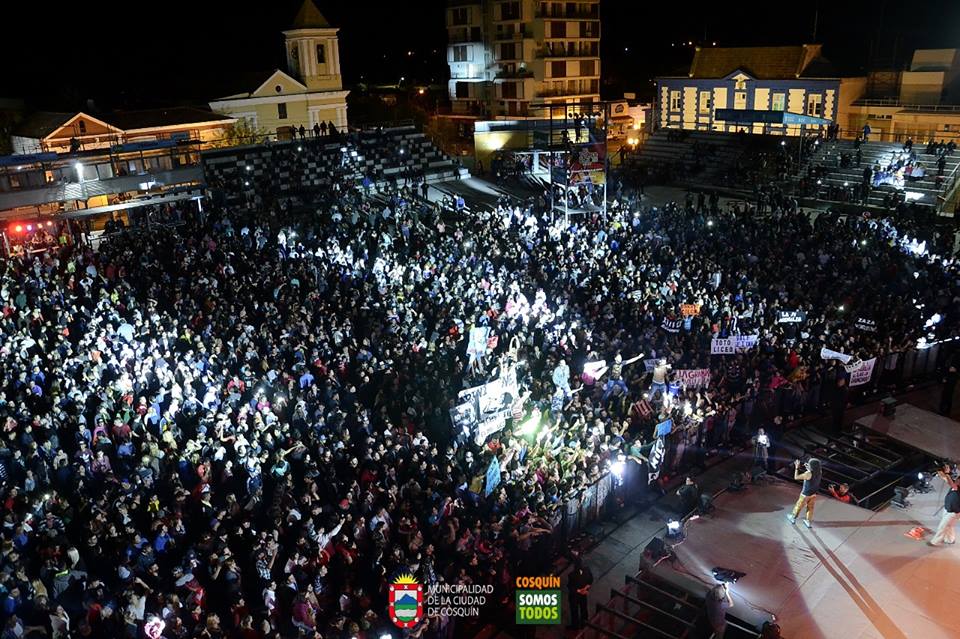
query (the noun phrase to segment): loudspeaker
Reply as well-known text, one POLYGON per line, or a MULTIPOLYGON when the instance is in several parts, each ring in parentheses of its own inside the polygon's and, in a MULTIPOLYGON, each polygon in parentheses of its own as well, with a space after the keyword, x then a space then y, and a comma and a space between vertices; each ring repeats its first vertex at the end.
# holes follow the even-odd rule
POLYGON ((662 538, 655 537, 647 544, 644 550, 644 555, 650 559, 655 561, 669 555, 670 552, 662 538))
POLYGON ((881 415, 885 417, 891 418, 895 415, 896 409, 896 399, 892 397, 888 397, 881 400, 881 415))

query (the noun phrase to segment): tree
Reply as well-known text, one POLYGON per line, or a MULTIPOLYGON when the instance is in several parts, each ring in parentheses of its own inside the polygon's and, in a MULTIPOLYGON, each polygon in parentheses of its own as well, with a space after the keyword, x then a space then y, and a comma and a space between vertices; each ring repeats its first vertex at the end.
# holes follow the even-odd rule
POLYGON ((219 148, 253 144, 263 141, 267 137, 267 132, 253 124, 250 119, 243 117, 239 117, 236 122, 230 125, 225 129, 223 137, 213 142, 212 146, 219 148))

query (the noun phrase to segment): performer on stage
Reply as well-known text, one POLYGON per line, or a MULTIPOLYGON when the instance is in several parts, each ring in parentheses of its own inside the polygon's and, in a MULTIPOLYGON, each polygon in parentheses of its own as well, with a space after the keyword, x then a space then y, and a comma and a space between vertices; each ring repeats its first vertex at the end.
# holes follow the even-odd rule
POLYGON ((803 508, 806 508, 806 516, 803 522, 807 528, 811 528, 815 502, 821 481, 822 473, 821 464, 818 459, 811 458, 804 467, 801 473, 801 460, 795 460, 795 480, 803 480, 803 486, 799 497, 791 514, 786 517, 794 525, 803 508))
POLYGON ((937 476, 944 480, 950 488, 945 497, 944 504, 944 513, 935 535, 927 544, 931 546, 939 546, 943 543, 955 544, 955 526, 960 517, 960 493, 958 489, 959 484, 954 478, 950 466, 946 465, 937 472, 937 476))

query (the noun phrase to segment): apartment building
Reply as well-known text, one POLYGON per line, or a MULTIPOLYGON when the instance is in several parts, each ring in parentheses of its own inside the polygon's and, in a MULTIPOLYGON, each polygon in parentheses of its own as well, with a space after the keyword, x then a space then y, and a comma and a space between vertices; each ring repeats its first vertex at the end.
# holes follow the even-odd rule
POLYGON ((453 114, 503 118, 536 116, 541 105, 556 104, 589 105, 600 100, 600 25, 599 0, 579 0, 560 2, 533 0, 449 0, 447 10, 448 47, 447 58, 450 70, 449 93, 453 114))

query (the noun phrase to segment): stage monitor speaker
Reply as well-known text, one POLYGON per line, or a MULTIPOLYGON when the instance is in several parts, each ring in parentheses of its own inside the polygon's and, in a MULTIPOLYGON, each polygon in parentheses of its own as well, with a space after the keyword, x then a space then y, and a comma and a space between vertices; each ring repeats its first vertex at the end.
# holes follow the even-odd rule
POLYGON ((881 400, 881 412, 882 416, 886 417, 891 418, 895 415, 896 409, 896 399, 892 397, 888 397, 881 400))
POLYGON ((644 550, 644 555, 653 560, 656 560, 668 555, 669 551, 663 539, 659 537, 655 537, 647 544, 644 550))

